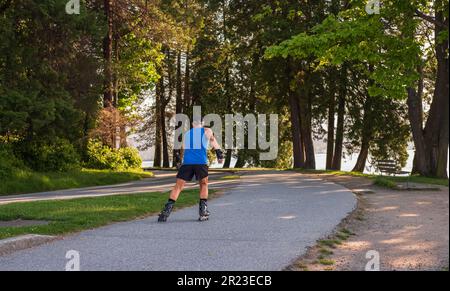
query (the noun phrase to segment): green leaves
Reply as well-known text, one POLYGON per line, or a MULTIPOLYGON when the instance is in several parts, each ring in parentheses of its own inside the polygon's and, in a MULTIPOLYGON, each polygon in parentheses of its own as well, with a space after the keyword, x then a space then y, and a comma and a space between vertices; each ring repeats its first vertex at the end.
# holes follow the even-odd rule
MULTIPOLYGON (((405 98, 407 87, 412 85, 418 76, 413 73, 419 61, 420 46, 415 39, 407 37, 403 31, 415 26, 415 20, 395 15, 392 11, 387 15, 369 15, 362 13, 361 7, 356 7, 341 13, 336 17, 332 15, 328 17, 320 24, 314 27, 310 33, 302 33, 267 49, 264 56, 268 59, 292 57, 299 60, 311 57, 315 58, 317 69, 329 66, 339 66, 346 62, 364 63, 373 66, 374 70, 367 73, 367 77, 375 81, 374 85, 369 88, 369 92, 374 96, 383 96, 393 98, 405 98)), ((391 3, 392 7, 384 7, 384 11, 391 9, 395 9, 395 5, 391 3)))
POLYGON ((131 169, 140 169, 142 165, 142 161, 137 150, 133 148, 123 148, 116 150, 102 144, 100 141, 90 140, 87 146, 87 160, 85 166, 92 169, 126 170, 131 169))

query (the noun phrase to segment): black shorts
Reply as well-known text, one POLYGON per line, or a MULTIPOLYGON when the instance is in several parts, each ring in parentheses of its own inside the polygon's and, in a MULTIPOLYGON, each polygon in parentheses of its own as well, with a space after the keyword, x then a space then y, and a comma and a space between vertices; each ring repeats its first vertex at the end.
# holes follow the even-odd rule
POLYGON ((177 176, 178 179, 181 179, 188 182, 192 180, 195 175, 196 179, 196 180, 200 181, 207 177, 208 177, 208 166, 206 165, 183 165, 179 170, 177 176))

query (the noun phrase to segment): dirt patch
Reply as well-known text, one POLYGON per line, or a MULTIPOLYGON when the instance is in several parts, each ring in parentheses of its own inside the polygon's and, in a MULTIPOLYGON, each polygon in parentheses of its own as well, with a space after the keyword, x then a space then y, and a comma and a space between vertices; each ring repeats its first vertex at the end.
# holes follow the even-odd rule
POLYGON ((12 221, 0 221, 0 227, 25 227, 32 226, 47 225, 50 223, 47 221, 27 220, 14 220, 12 221))
POLYGON ((359 201, 357 210, 339 225, 334 235, 320 242, 289 268, 289 270, 347 270, 360 271, 365 269, 367 263, 366 254, 372 250, 378 252, 380 256, 380 270, 448 270, 449 258, 449 188, 440 186, 438 191, 399 191, 374 186, 371 180, 360 177, 321 175, 317 175, 321 178, 343 185, 358 194, 359 201))

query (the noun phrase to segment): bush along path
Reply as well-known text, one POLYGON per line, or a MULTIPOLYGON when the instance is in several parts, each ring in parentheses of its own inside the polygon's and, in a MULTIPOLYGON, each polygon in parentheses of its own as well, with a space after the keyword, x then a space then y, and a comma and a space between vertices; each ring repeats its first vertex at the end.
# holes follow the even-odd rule
POLYGON ((88 142, 86 155, 82 160, 80 154, 67 140, 55 138, 52 143, 36 142, 29 144, 16 143, 12 144, 7 144, 0 142, 0 196, 13 194, 30 193, 95 186, 110 185, 153 177, 153 173, 141 171, 142 161, 136 148, 126 147, 118 149, 113 149, 97 141, 92 140, 88 142), (82 166, 87 167, 83 170, 82 166))

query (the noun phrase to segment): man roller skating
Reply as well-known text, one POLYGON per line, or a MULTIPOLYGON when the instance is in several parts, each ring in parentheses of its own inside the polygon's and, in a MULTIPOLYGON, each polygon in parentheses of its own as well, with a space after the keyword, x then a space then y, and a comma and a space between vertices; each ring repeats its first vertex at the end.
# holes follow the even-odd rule
POLYGON ((194 175, 199 182, 200 188, 199 217, 199 221, 205 221, 209 219, 210 212, 209 214, 207 203, 208 199, 208 161, 207 152, 209 143, 215 151, 219 163, 222 164, 224 158, 220 147, 211 129, 203 127, 203 123, 199 120, 193 122, 193 128, 184 135, 184 140, 183 144, 184 152, 183 161, 178 171, 176 184, 170 194, 169 200, 160 214, 158 221, 161 222, 166 222, 171 213, 182 190, 184 189, 186 182, 192 181, 194 175))

